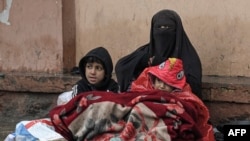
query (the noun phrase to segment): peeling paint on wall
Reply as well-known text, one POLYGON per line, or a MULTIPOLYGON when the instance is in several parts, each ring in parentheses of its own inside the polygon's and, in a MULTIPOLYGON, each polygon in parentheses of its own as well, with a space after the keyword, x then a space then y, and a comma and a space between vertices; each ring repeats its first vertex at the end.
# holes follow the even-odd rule
POLYGON ((6 2, 5 1, 6 4, 4 9, 1 13, 0 11, 0 22, 1 22, 7 25, 10 25, 10 22, 8 21, 9 19, 9 15, 12 2, 12 0, 5 0, 6 2))

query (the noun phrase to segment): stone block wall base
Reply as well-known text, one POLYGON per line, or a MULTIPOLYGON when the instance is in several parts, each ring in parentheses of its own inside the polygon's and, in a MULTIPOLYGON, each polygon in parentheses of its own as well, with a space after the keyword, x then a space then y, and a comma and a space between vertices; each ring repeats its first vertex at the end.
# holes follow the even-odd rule
POLYGON ((233 121, 242 120, 250 120, 250 104, 235 103, 225 102, 205 102, 209 110, 210 114, 210 120, 214 126, 216 126, 220 124, 228 123, 233 121))
POLYGON ((57 100, 58 94, 38 93, 22 93, 4 92, 0 91, 0 140, 4 140, 7 136, 9 134, 14 132, 15 131, 15 127, 18 122, 25 120, 31 120, 43 118, 48 117, 48 113, 52 108, 56 106, 56 102, 57 100))

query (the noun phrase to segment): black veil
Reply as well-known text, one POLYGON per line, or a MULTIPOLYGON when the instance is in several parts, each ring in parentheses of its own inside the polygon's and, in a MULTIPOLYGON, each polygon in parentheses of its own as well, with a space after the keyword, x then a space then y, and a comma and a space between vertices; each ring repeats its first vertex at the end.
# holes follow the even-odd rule
POLYGON ((132 81, 137 78, 144 68, 149 66, 148 62, 150 57, 154 57, 153 61, 151 65, 158 65, 166 60, 170 57, 175 57, 179 58, 183 60, 184 69, 187 80, 191 87, 194 94, 201 98, 201 91, 202 69, 201 62, 199 57, 196 51, 185 32, 183 27, 182 22, 180 17, 175 11, 166 9, 158 12, 152 17, 151 23, 150 38, 150 42, 140 47, 130 54, 127 55, 118 60, 117 64, 115 66, 115 70, 117 78, 118 83, 120 87, 121 92, 127 91, 132 81))

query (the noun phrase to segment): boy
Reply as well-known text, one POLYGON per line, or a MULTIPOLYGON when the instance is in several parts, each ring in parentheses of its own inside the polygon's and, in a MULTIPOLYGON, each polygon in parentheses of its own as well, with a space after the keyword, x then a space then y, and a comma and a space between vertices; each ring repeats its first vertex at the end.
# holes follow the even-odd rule
POLYGON ((117 93, 119 88, 117 82, 112 79, 113 64, 112 61, 111 57, 108 51, 103 47, 98 47, 90 51, 82 58, 81 59, 79 63, 79 69, 82 79, 80 80, 73 86, 72 91, 65 92, 60 95, 59 96, 57 102, 58 106, 64 104, 77 95, 83 92, 92 91, 96 90, 97 91, 111 91, 117 93))
POLYGON ((118 92, 118 84, 110 77, 112 77, 113 65, 112 60, 110 55, 106 49, 102 47, 98 47, 90 51, 80 60, 79 64, 79 68, 82 79, 79 81, 77 83, 74 87, 74 91, 73 96, 74 96, 82 92, 89 91, 97 90, 102 91, 107 91, 118 92))

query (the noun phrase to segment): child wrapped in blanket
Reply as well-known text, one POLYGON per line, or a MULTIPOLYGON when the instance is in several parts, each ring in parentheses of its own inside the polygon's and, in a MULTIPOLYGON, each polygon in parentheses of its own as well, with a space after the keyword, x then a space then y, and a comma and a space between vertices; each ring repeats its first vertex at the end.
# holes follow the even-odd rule
POLYGON ((188 83, 186 83, 186 76, 185 78, 182 62, 180 59, 174 58, 169 58, 168 60, 164 62, 157 66, 149 67, 145 69, 144 70, 136 80, 132 82, 131 91, 151 90, 157 89, 172 93, 173 92, 179 92, 184 90, 185 88, 185 91, 191 90, 191 89, 188 83))
POLYGON ((183 64, 181 59, 175 58, 167 58, 169 59, 159 65, 145 68, 138 78, 132 82, 130 91, 137 91, 158 90, 165 91, 167 95, 168 94, 172 94, 177 96, 177 97, 186 101, 189 101, 197 105, 198 113, 200 117, 198 121, 197 120, 198 125, 202 125, 199 127, 202 132, 203 136, 200 140, 206 140, 213 141, 214 139, 212 125, 208 124, 209 116, 209 112, 207 108, 203 102, 194 94, 192 92, 190 85, 186 82, 186 78, 184 74, 183 64))

